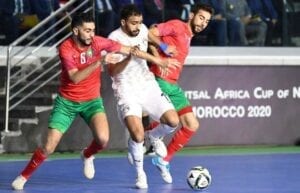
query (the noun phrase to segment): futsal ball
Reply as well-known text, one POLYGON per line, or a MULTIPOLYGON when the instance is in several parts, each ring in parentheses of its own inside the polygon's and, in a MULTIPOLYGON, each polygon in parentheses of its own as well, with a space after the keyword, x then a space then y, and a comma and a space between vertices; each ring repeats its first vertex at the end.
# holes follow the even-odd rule
POLYGON ((211 180, 212 180, 211 176, 207 168, 201 166, 197 166, 190 169, 187 175, 187 182, 190 187, 194 190, 202 190, 206 188, 211 184, 211 180))

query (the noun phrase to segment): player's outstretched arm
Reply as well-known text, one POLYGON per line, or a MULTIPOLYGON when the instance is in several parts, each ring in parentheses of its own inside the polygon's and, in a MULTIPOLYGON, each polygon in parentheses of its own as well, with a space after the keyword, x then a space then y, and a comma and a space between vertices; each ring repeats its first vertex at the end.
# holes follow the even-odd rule
POLYGON ((123 71, 129 62, 131 58, 131 55, 128 55, 125 59, 121 61, 114 64, 115 63, 109 63, 108 65, 108 69, 110 76, 116 76, 114 75, 118 74, 123 71))
POLYGON ((101 60, 97 61, 91 64, 87 67, 81 70, 77 69, 79 68, 74 68, 68 71, 68 74, 71 81, 76 84, 80 82, 90 75, 93 71, 100 67, 101 63, 100 61, 101 60))
MULTIPOLYGON (((151 54, 158 57, 159 55, 160 57, 158 50, 156 46, 151 43, 149 43, 148 48, 151 54)), ((163 77, 168 75, 170 71, 170 68, 166 67, 163 67, 159 66, 160 72, 160 76, 163 77)))
POLYGON ((148 33, 148 38, 150 43, 153 44, 161 50, 166 55, 171 57, 176 55, 177 54, 177 50, 175 46, 172 46, 167 44, 162 41, 161 40, 159 31, 156 25, 152 25, 149 30, 148 33))
POLYGON ((108 53, 104 56, 102 56, 101 64, 103 65, 108 64, 115 64, 119 62, 121 58, 118 53, 117 55, 115 52, 112 52, 108 53))
POLYGON ((81 70, 75 68, 68 71, 68 74, 71 81, 76 84, 80 82, 86 78, 94 71, 102 65, 106 63, 115 63, 119 61, 120 59, 121 58, 117 55, 113 53, 109 53, 104 56, 102 56, 102 58, 91 64, 87 67, 81 70))
POLYGON ((130 53, 134 56, 145 59, 146 60, 157 65, 161 67, 166 68, 170 67, 171 68, 175 68, 179 66, 180 64, 176 59, 166 58, 162 58, 159 56, 154 56, 146 52, 140 50, 136 47, 130 49, 130 53))

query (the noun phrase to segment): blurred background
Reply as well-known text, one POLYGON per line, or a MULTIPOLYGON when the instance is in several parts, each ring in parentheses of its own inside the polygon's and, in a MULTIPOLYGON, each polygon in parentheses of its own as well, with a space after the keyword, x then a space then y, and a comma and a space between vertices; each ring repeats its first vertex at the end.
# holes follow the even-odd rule
MULTIPOLYGON (((197 0, 96 0, 90 2, 95 7, 93 7, 98 24, 97 27, 97 34, 105 36, 119 25, 119 13, 120 9, 124 4, 133 3, 137 5, 143 13, 144 17, 144 23, 148 26, 154 23, 162 22, 171 19, 179 19, 186 20, 188 16, 188 12, 192 4, 199 3, 206 3, 211 5, 215 10, 215 14, 208 28, 193 40, 193 45, 198 46, 300 46, 299 36, 300 32, 299 26, 300 0, 197 0)), ((69 1, 63 0, 0 0, 0 13, 1 17, 0 26, 0 45, 8 45, 21 36, 29 30, 35 27, 60 8, 65 7, 69 1)), ((83 1, 78 0, 70 7, 54 17, 51 20, 44 28, 51 26, 83 1)), ((36 38, 43 29, 27 37, 28 40, 36 38)), ((49 33, 57 30, 60 26, 59 25, 48 31, 49 33)), ((81 11, 90 5, 85 5, 80 7, 77 11, 81 11)), ((54 42, 52 40, 45 45, 49 45, 54 42)), ((38 40, 35 44, 41 43, 38 40)))

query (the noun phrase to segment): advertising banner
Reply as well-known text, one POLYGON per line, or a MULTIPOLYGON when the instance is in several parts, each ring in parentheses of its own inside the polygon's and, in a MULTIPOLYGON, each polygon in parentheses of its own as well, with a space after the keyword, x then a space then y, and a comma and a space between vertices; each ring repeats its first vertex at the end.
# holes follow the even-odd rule
POLYGON ((249 66, 245 65, 237 66, 212 66, 208 65, 194 66, 184 66, 183 72, 180 78, 179 84, 185 91, 186 95, 192 103, 194 112, 200 121, 200 129, 189 144, 192 145, 233 145, 271 144, 289 145, 297 143, 300 136, 300 66, 249 66))

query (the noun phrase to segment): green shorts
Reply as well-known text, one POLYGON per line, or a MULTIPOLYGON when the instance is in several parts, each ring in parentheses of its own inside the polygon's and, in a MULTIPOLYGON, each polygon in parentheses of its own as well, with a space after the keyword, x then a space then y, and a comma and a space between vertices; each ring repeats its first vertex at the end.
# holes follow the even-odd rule
POLYGON ((177 84, 173 84, 166 81, 160 78, 156 78, 156 80, 158 83, 161 89, 170 99, 172 103, 176 110, 176 111, 180 111, 180 110, 185 108, 191 105, 189 101, 186 97, 184 92, 177 84))
POLYGON ((87 124, 89 124, 92 118, 95 114, 100 112, 105 113, 105 109, 104 107, 102 98, 99 98, 85 102, 74 102, 64 98, 58 95, 55 100, 54 102, 54 106, 49 119, 49 128, 54 129, 56 129, 63 133, 65 133, 75 119, 78 114, 84 119, 87 124))

